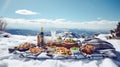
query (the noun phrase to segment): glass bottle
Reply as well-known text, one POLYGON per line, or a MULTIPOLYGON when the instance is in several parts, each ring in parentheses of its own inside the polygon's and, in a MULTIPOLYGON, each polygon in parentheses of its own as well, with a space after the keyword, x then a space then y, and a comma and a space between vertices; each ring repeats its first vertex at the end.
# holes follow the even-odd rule
POLYGON ((40 47, 41 40, 40 39, 40 33, 38 33, 37 36, 37 46, 40 47))
POLYGON ((44 47, 44 36, 43 27, 41 27, 40 38, 41 38, 40 47, 44 47))

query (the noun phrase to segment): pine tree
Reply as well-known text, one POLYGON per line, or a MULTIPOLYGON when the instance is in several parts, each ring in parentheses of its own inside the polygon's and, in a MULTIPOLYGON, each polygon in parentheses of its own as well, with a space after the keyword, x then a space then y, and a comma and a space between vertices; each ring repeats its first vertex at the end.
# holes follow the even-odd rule
POLYGON ((116 36, 119 37, 120 37, 120 23, 119 21, 116 29, 115 28, 116 36))

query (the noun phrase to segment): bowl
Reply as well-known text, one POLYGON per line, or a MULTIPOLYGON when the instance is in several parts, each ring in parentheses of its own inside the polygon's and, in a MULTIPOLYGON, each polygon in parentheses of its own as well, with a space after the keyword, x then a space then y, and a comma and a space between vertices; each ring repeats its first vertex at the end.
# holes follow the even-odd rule
POLYGON ((71 47, 70 50, 72 53, 73 54, 81 52, 79 51, 79 47, 71 47))

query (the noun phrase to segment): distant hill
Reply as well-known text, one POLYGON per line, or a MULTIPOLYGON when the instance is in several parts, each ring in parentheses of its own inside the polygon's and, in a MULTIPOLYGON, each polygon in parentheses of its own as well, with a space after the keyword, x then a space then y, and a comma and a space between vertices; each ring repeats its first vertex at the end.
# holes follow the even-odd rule
POLYGON ((17 29, 7 29, 6 31, 9 33, 19 35, 36 35, 38 32, 37 31, 29 30, 17 29))
MULTIPOLYGON (((92 35, 96 33, 109 33, 105 31, 96 31, 86 30, 72 29, 62 30, 64 29, 56 29, 56 33, 58 33, 66 31, 72 32, 76 33, 80 35, 88 35, 86 36, 92 35)), ((32 30, 18 29, 7 29, 6 31, 9 33, 19 35, 37 35, 37 33, 41 32, 39 31, 32 30)), ((49 35, 48 34, 50 35, 50 31, 52 30, 44 30, 45 35, 49 35)), ((54 30, 55 30, 55 29, 54 28, 54 30)))

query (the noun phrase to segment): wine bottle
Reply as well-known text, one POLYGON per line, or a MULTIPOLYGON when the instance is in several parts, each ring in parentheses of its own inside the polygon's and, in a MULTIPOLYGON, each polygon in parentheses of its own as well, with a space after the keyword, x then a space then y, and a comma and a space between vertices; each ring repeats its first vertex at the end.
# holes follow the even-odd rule
POLYGON ((40 33, 38 33, 37 36, 37 46, 40 47, 40 41, 41 43, 40 38, 40 33))
POLYGON ((41 27, 41 31, 40 36, 41 40, 40 47, 44 47, 44 36, 43 27, 41 27))

